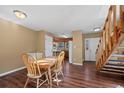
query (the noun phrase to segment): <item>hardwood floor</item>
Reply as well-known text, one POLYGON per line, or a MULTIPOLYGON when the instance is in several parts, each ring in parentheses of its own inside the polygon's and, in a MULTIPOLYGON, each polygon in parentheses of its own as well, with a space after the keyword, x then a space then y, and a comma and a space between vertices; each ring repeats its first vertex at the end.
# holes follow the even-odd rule
MULTIPOLYGON (((73 65, 68 63, 67 61, 64 67, 64 73, 65 77, 64 78, 59 84, 59 88, 106 88, 110 87, 114 88, 120 85, 120 86, 124 86, 124 78, 120 77, 116 78, 113 78, 113 76, 104 75, 98 74, 96 73, 95 64, 96 63, 90 62, 85 62, 84 66, 73 65)), ((0 87, 3 88, 23 88, 24 85, 27 77, 26 76, 26 69, 22 70, 8 75, 6 76, 0 77, 0 87)), ((35 84, 31 82, 26 86, 30 88, 35 87, 35 84)), ((54 82, 52 87, 57 88, 56 84, 54 82)), ((45 87, 47 86, 42 86, 45 87)))

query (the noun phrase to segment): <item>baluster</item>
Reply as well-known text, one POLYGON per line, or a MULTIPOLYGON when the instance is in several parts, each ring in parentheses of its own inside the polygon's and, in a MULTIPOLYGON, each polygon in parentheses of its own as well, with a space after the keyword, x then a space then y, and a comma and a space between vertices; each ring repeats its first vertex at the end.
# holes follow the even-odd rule
POLYGON ((119 28, 120 32, 119 35, 122 31, 124 34, 124 5, 121 5, 120 8, 120 20, 119 24, 120 23, 119 27, 120 29, 119 28))
POLYGON ((114 35, 114 39, 113 37, 114 41, 115 42, 112 42, 116 44, 118 41, 118 35, 117 28, 116 15, 116 6, 114 4, 112 8, 113 12, 113 25, 114 35))

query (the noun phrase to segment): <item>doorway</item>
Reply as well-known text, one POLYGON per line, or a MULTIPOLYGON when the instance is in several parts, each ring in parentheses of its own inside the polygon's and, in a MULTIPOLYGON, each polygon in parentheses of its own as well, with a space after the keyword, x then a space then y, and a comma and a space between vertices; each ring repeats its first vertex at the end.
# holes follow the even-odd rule
POLYGON ((85 41, 85 61, 96 61, 96 56, 95 58, 96 54, 95 54, 97 47, 98 43, 100 39, 101 38, 86 38, 85 41))

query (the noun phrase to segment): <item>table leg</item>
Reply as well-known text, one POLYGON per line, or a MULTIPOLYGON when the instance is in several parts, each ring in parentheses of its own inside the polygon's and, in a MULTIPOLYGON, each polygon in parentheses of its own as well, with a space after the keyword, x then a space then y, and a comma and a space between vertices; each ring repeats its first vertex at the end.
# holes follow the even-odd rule
POLYGON ((48 74, 49 78, 50 88, 52 87, 52 79, 51 72, 51 68, 49 66, 48 70, 48 74))

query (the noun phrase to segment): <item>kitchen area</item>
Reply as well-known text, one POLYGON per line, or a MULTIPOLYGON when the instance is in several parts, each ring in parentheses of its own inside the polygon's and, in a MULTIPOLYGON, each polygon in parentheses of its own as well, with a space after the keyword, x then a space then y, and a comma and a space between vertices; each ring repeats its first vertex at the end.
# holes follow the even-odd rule
MULTIPOLYGON (((68 60, 69 58, 69 51, 73 51, 70 49, 71 47, 69 42, 73 42, 71 40, 73 39, 69 38, 56 38, 58 39, 53 39, 53 56, 57 56, 60 52, 61 51, 65 51, 65 59, 68 60)), ((71 54, 70 53, 70 55, 71 55, 71 54)))

